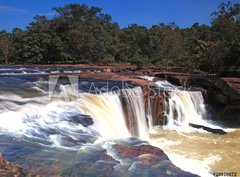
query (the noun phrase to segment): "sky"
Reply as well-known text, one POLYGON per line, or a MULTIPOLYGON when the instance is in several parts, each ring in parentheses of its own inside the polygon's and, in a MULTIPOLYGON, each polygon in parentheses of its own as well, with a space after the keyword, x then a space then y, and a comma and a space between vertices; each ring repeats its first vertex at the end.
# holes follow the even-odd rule
MULTIPOLYGON (((51 18, 56 14, 52 10, 53 7, 62 7, 66 4, 71 3, 75 3, 86 4, 89 6, 93 6, 102 8, 104 13, 110 14, 113 18, 113 21, 117 22, 122 28, 126 27, 131 24, 135 24, 142 25, 149 27, 162 22, 167 24, 173 22, 175 22, 179 27, 183 28, 192 26, 196 21, 200 24, 210 24, 211 18, 211 13, 217 10, 220 3, 230 1, 228 0, 0 0, 0 30, 5 30, 10 31, 16 27, 24 29, 33 19, 34 15, 45 15, 49 18, 51 18)), ((240 2, 240 0, 232 0, 232 2, 240 2)))

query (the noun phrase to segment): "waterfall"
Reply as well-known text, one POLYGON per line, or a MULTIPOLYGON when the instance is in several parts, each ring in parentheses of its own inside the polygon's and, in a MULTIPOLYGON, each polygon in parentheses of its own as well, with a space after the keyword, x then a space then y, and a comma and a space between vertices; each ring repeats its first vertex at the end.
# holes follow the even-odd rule
POLYGON ((147 113, 150 107, 152 109, 151 113, 153 117, 151 117, 152 122, 154 122, 153 125, 166 125, 169 127, 176 126, 181 126, 188 127, 189 123, 202 124, 208 124, 204 120, 206 117, 206 110, 204 105, 204 101, 203 97, 202 92, 198 91, 184 91, 183 88, 179 88, 175 86, 168 82, 168 81, 153 77, 143 76, 142 78, 152 81, 157 85, 158 91, 153 98, 151 98, 148 104, 147 113))
POLYGON ((193 92, 189 92, 190 94, 190 96, 196 111, 201 115, 203 119, 207 119, 208 118, 207 115, 206 106, 205 108, 204 99, 202 94, 203 93, 199 91, 195 91, 193 92))
POLYGON ((79 105, 86 115, 90 115, 96 122, 99 126, 99 128, 105 138, 120 138, 132 136, 138 137, 142 139, 148 139, 148 128, 147 124, 145 111, 144 106, 144 102, 143 93, 141 87, 137 87, 132 89, 124 89, 117 92, 107 93, 100 95, 84 94, 79 105))
POLYGON ((51 144, 55 146, 61 146, 66 142, 66 138, 71 143, 80 140, 84 142, 92 142, 99 138, 104 140, 109 139, 115 139, 124 138, 132 136, 144 139, 148 139, 148 130, 144 106, 143 93, 141 87, 137 87, 132 89, 127 89, 116 92, 109 92, 101 94, 97 94, 81 93, 77 96, 75 92, 70 92, 68 85, 67 85, 62 89, 71 93, 71 99, 64 100, 61 93, 55 96, 50 101, 47 94, 40 96, 26 99, 19 96, 9 95, 0 99, 1 103, 0 110, 0 134, 18 137, 26 137, 32 140, 36 140, 44 144, 51 144), (84 120, 88 120, 92 117, 93 124, 83 125, 84 120), (13 124, 8 120, 12 120, 16 123, 13 124))
POLYGON ((125 122, 125 118, 121 102, 118 95, 116 94, 107 93, 100 95, 86 94, 82 94, 78 100, 77 101, 77 105, 82 112, 84 114, 88 115, 94 119, 96 126, 95 124, 96 129, 100 132, 101 136, 105 139, 118 138, 125 138, 130 136, 130 134, 128 130, 125 122))
POLYGON ((197 94, 194 92, 180 91, 176 91, 178 92, 174 92, 170 93, 169 103, 168 114, 168 125, 175 125, 173 124, 182 125, 187 125, 190 123, 197 123, 202 119, 201 114, 197 109, 199 105, 197 104, 203 104, 203 100, 201 94, 201 92, 197 92, 197 94), (196 100, 191 98, 195 98, 196 96, 196 100))
POLYGON ((148 97, 147 102, 147 112, 148 124, 149 130, 153 130, 153 119, 152 114, 151 101, 150 97, 148 97))
POLYGON ((121 97, 123 105, 125 108, 125 112, 126 120, 129 130, 132 134, 133 135, 141 138, 142 139, 148 139, 148 128, 146 119, 146 115, 145 111, 143 93, 141 87, 135 87, 137 88, 129 89, 123 89, 121 92, 121 97))

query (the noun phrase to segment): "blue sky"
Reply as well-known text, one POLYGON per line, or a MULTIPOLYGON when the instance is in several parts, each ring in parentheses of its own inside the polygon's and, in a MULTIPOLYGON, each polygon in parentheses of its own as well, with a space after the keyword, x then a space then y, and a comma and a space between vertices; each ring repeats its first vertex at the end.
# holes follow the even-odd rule
MULTIPOLYGON (((38 14, 47 15, 50 19, 54 14, 51 7, 61 7, 68 3, 84 3, 90 6, 94 6, 102 8, 104 13, 110 14, 113 18, 114 21, 118 22, 121 27, 125 27, 131 24, 135 23, 149 27, 155 24, 162 22, 167 23, 176 22, 178 26, 183 27, 187 27, 191 26, 194 22, 198 22, 201 24, 209 24, 211 20, 210 14, 217 9, 218 5, 222 2, 226 2, 229 0, 0 0, 0 30, 4 29, 10 31, 15 27, 24 28, 32 21, 34 16, 38 14)), ((232 0, 232 2, 240 2, 240 0, 232 0)))

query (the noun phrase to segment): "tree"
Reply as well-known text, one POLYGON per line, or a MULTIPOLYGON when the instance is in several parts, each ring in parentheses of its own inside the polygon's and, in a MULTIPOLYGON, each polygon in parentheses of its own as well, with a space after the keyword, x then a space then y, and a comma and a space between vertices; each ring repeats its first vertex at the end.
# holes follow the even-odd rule
POLYGON ((3 56, 5 63, 6 64, 8 64, 9 48, 9 41, 7 33, 5 31, 1 31, 3 32, 0 32, 0 46, 1 52, 3 56))
POLYGON ((212 20, 212 27, 211 27, 214 39, 218 44, 219 53, 221 53, 221 58, 218 58, 219 61, 223 61, 222 64, 221 68, 224 69, 229 69, 233 67, 240 67, 240 36, 239 38, 240 30, 240 4, 238 3, 233 4, 230 2, 226 3, 224 3, 220 4, 218 11, 214 12, 212 15, 213 19, 212 20))
POLYGON ((49 63, 102 63, 107 64, 116 62, 121 63, 129 63, 140 66, 145 65, 153 65, 157 66, 166 65, 178 66, 191 71, 198 69, 213 72, 218 72, 225 69, 236 69, 240 68, 240 3, 234 4, 230 3, 222 3, 217 11, 212 14, 212 20, 211 25, 199 25, 197 22, 190 27, 184 29, 180 28, 174 23, 167 24, 161 23, 154 25, 150 28, 133 24, 120 30, 118 23, 112 21, 112 16, 102 13, 102 9, 97 7, 89 7, 84 4, 68 4, 63 7, 53 9, 57 14, 51 20, 44 16, 36 16, 33 22, 30 23, 25 30, 15 29, 11 33, 1 32, 1 53, 0 57, 7 63, 38 63, 44 64, 49 63))
POLYGON ((60 36, 62 41, 64 41, 65 47, 68 54, 75 62, 88 63, 93 63, 97 62, 100 63, 105 58, 115 58, 117 51, 118 39, 117 41, 118 36, 116 34, 119 28, 117 24, 112 22, 112 16, 102 13, 100 8, 94 7, 89 8, 87 5, 73 4, 69 4, 61 8, 53 8, 58 14, 54 20, 54 24, 56 25, 56 29, 58 36, 60 36))

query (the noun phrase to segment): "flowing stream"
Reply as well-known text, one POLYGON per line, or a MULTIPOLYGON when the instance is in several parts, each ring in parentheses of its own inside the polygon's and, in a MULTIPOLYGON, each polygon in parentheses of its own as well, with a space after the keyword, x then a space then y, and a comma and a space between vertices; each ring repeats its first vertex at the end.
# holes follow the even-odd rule
MULTIPOLYGON (((54 153, 54 149, 70 150, 87 149, 97 142, 117 140, 132 137, 137 137, 163 149, 170 158, 173 163, 184 170, 189 171, 202 176, 211 176, 210 172, 236 172, 240 174, 239 168, 240 153, 239 151, 240 133, 239 129, 228 129, 211 122, 209 117, 205 108, 203 97, 201 92, 186 91, 177 88, 166 81, 155 81, 159 89, 171 90, 165 102, 166 125, 162 126, 158 126, 152 125, 152 117, 150 109, 151 103, 147 102, 148 111, 145 111, 143 93, 141 87, 134 87, 127 89, 106 92, 99 94, 88 93, 93 82, 97 87, 102 88, 104 84, 102 81, 81 81, 81 83, 77 83, 79 88, 77 92, 63 78, 57 86, 56 91, 51 97, 48 92, 49 84, 47 79, 35 70, 39 74, 25 73, 18 73, 16 69, 12 69, 7 73, 2 71, 0 78, 0 149, 7 159, 18 163, 25 161, 16 157, 16 153, 26 152, 19 156, 28 156, 27 151, 32 155, 36 155, 40 157, 49 157, 64 161, 65 165, 69 162, 73 163, 76 162, 69 159, 75 159, 66 152, 60 157, 54 153), (226 135, 215 135, 200 129, 196 129, 189 126, 189 123, 199 124, 213 128, 221 128, 229 133, 226 135), (35 148, 27 149, 23 149, 30 146, 35 148)), ((111 82, 114 87, 120 83, 111 82)), ((153 81, 153 78, 147 77, 143 78, 153 81)))

